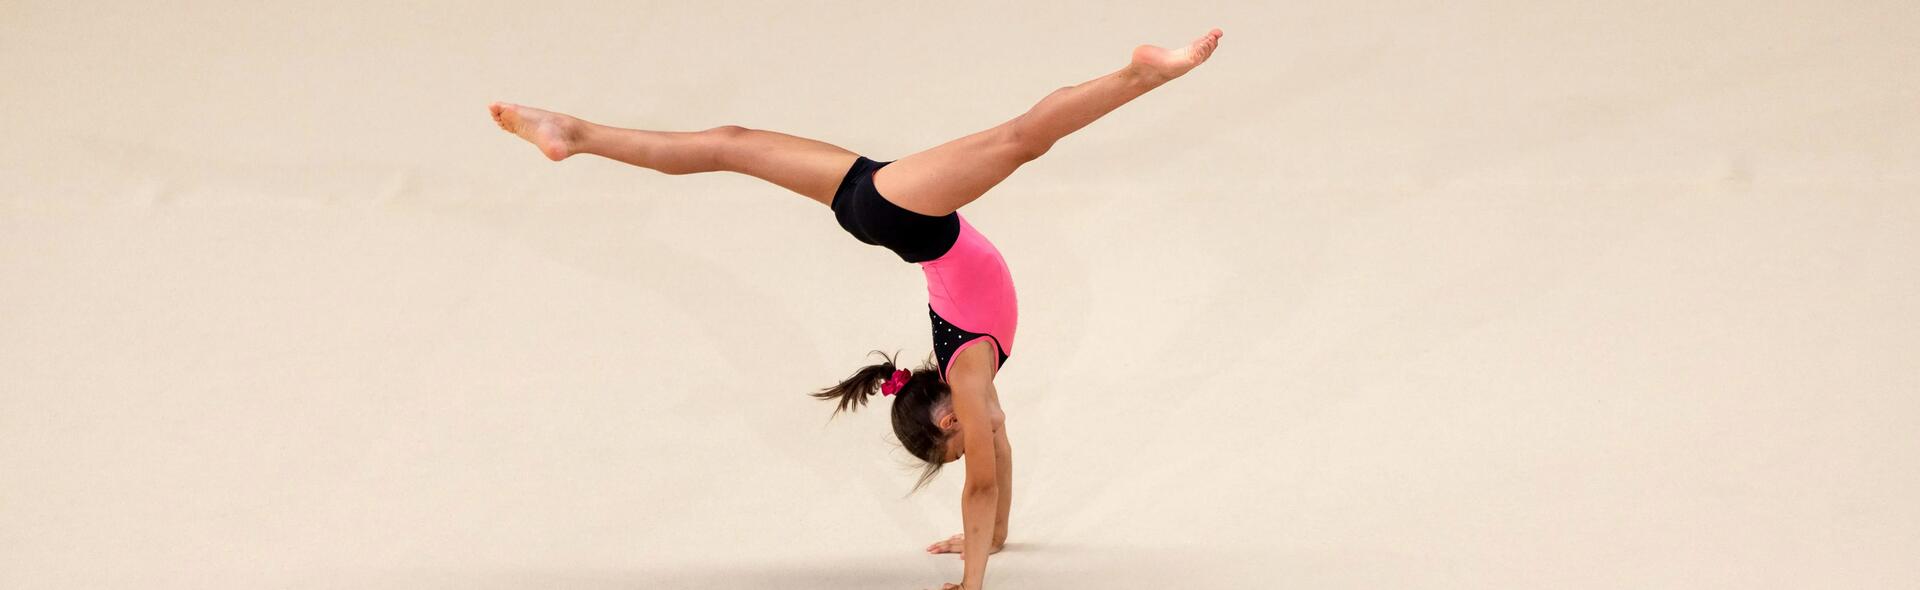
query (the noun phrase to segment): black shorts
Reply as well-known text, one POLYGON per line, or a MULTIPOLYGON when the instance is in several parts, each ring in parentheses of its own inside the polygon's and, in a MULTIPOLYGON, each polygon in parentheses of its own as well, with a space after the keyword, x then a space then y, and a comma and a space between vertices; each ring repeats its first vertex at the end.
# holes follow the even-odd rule
POLYGON ((960 225, 957 215, 952 213, 942 216, 928 216, 902 208, 880 195, 873 185, 873 176, 876 171, 892 162, 877 162, 862 156, 857 158, 841 182, 830 205, 840 226, 863 243, 886 247, 908 262, 917 263, 937 259, 951 248, 960 234, 960 225))

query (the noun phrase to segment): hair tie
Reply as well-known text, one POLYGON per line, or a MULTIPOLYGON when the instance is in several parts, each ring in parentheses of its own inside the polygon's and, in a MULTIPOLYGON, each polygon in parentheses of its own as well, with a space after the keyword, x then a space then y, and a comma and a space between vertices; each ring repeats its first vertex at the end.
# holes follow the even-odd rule
POLYGON ((890 377, 881 387, 881 392, 883 396, 890 396, 895 394, 904 386, 911 375, 910 371, 902 369, 903 370, 896 370, 890 377))

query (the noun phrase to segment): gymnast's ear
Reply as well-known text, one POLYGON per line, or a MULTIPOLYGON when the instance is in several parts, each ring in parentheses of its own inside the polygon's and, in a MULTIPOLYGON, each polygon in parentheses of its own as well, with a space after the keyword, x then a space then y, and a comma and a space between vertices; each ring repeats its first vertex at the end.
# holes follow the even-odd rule
POLYGON ((952 409, 950 398, 947 402, 941 404, 934 409, 934 419, 935 423, 942 431, 950 433, 959 431, 959 422, 952 409))

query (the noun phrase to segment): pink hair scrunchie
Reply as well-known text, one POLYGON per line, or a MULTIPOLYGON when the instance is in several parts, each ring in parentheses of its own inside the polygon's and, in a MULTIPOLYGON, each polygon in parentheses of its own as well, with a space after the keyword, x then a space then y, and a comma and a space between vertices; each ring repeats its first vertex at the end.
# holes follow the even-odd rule
POLYGON ((881 392, 883 396, 890 396, 895 394, 905 385, 911 374, 909 370, 896 370, 890 377, 881 387, 881 392))

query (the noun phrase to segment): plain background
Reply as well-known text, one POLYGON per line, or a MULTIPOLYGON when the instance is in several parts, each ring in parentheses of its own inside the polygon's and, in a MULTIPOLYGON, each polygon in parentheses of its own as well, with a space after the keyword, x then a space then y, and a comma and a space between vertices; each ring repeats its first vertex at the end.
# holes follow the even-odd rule
POLYGON ((611 125, 684 131, 734 123, 816 138, 890 160, 1011 118, 1053 89, 1117 69, 1136 43, 1182 44, 1215 25, 1227 32, 1214 61, 1072 136, 966 211, 1010 259, 1023 307, 1017 350, 999 381, 1017 459, 1011 548, 991 561, 994 588, 1920 588, 1920 369, 1920 46, 1913 2, 1469 2, 505 3, 4 3, 0 13, 0 442, 0 588, 921 588, 959 579, 959 560, 920 549, 958 530, 957 473, 908 498, 913 472, 878 411, 835 419, 805 393, 846 376, 871 349, 929 352, 919 271, 844 234, 820 205, 745 176, 667 176, 589 156, 552 164, 487 119, 490 100, 540 105, 611 125))

